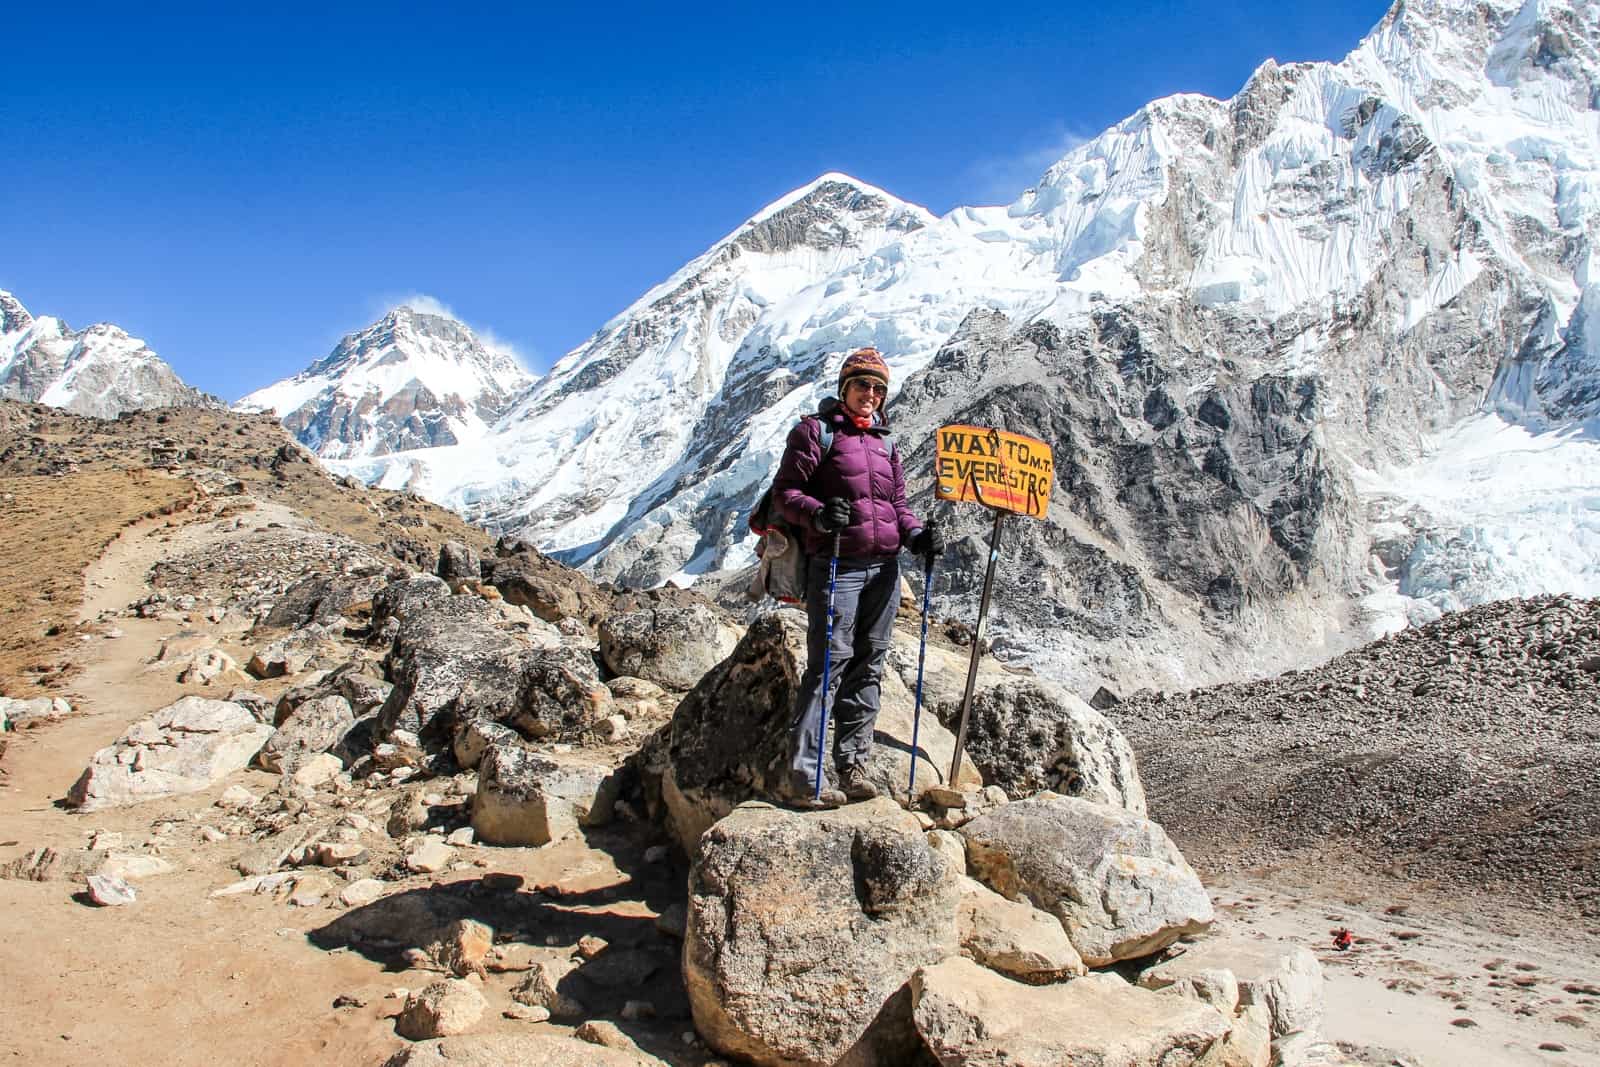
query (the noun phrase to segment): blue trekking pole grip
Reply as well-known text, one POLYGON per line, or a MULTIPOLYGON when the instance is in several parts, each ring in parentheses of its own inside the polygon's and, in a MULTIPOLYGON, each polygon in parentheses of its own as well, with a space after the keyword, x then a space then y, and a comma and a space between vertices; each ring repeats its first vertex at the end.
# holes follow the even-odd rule
POLYGON ((935 557, 930 553, 924 556, 925 577, 921 616, 921 630, 915 694, 913 732, 911 746, 910 774, 908 784, 908 803, 915 803, 915 779, 923 688, 924 667, 928 630, 931 588, 935 557))
POLYGON ((837 571, 840 548, 840 531, 835 531, 832 540, 832 549, 830 561, 826 625, 826 638, 822 679, 821 708, 817 764, 813 800, 820 802, 824 774, 823 765, 827 755, 827 732, 830 690, 831 656, 831 643, 835 614, 835 596, 837 571))

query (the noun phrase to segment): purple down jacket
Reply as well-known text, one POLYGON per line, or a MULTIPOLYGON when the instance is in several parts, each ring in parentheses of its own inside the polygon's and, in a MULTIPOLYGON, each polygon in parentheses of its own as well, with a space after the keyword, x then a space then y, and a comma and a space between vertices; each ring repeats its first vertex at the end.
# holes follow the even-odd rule
POLYGON ((817 530, 812 520, 828 498, 842 497, 851 503, 852 521, 840 534, 840 556, 851 558, 887 558, 896 555, 922 525, 907 503, 902 466, 882 423, 863 431, 829 398, 817 415, 804 418, 789 434, 780 467, 773 484, 774 497, 786 518, 805 531, 805 549, 810 555, 829 554, 832 537, 817 530), (835 436, 825 459, 822 454, 819 419, 829 420, 835 436))

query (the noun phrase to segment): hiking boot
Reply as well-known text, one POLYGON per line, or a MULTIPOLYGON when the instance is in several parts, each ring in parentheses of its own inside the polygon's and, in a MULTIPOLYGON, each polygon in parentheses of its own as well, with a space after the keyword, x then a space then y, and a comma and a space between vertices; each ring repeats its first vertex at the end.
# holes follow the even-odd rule
POLYGON ((845 797, 852 801, 863 801, 873 799, 879 795, 876 787, 868 778, 866 770, 863 766, 857 765, 845 769, 840 775, 840 783, 845 797))
POLYGON ((830 785, 825 777, 820 797, 814 795, 815 781, 801 774, 791 774, 786 783, 786 787, 780 797, 781 802, 787 806, 804 810, 821 810, 839 808, 847 802, 846 795, 830 785))

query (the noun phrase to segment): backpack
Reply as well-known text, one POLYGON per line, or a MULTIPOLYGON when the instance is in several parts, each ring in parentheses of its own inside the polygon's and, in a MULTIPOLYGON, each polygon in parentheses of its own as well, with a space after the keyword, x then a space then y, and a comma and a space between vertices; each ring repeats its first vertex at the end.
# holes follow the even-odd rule
MULTIPOLYGON (((787 604, 802 603, 805 599, 809 558, 803 549, 803 533, 784 517, 773 499, 773 489, 770 483, 759 499, 748 520, 749 529, 760 537, 756 550, 760 563, 746 593, 750 601, 759 602, 769 597, 787 604)), ((834 430, 828 421, 820 419, 821 461, 826 459, 832 448, 834 430)))

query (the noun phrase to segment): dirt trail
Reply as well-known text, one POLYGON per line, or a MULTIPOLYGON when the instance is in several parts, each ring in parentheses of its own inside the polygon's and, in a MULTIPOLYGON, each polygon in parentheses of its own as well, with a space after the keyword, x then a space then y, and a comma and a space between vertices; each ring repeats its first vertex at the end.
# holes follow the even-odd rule
MULTIPOLYGON (((59 802, 96 750, 113 742, 129 724, 188 692, 217 698, 226 692, 177 685, 170 670, 147 669, 164 639, 196 624, 121 617, 98 629, 120 631, 122 636, 95 635, 72 652, 80 668, 67 695, 77 711, 59 723, 7 736, 10 743, 0 787, 0 864, 36 848, 81 849, 95 832, 120 833, 127 849, 151 842, 176 870, 135 882, 139 900, 122 908, 93 908, 78 899, 81 883, 0 880, 0 913, 8 916, 0 969, 11 1024, 0 1038, 0 1061, 54 1067, 102 1063, 196 1065, 377 1064, 402 1044, 389 1017, 400 1003, 385 996, 397 987, 419 988, 439 976, 431 971, 393 972, 353 951, 319 951, 305 937, 339 913, 325 908, 292 908, 268 896, 209 897, 211 892, 240 878, 232 866, 246 842, 197 843, 195 821, 213 818, 214 802, 227 785, 240 784, 259 796, 273 788, 278 776, 249 769, 203 793, 86 814, 65 810, 59 802), (340 995, 356 996, 362 1006, 334 1009, 340 995)), ((241 536, 232 519, 172 525, 164 518, 135 523, 84 576, 83 620, 123 609, 150 591, 144 580, 154 563, 241 536)), ((520 872, 532 885, 554 881, 576 866, 620 877, 614 856, 574 841, 558 849, 518 850, 492 869, 520 872)), ((265 504, 245 517, 245 531, 274 523, 301 525, 304 520, 283 508, 265 504)), ((484 1028, 531 1025, 490 1018, 484 1028)), ((615 908, 637 907, 622 894, 615 908)))
MULTIPOLYGON (((40 1064, 369 1062, 394 1040, 376 1020, 354 1027, 329 1015, 332 997, 348 989, 387 987, 374 964, 351 955, 317 959, 300 934, 325 916, 285 910, 263 899, 208 900, 210 890, 237 877, 226 866, 234 851, 225 842, 209 855, 164 848, 175 872, 135 883, 140 899, 131 907, 98 910, 76 901, 73 883, 0 880, 0 910, 14 918, 0 962, 0 986, 6 989, 14 1025, 0 1042, 17 1062, 40 1064)), ((165 836, 151 832, 165 818, 181 824, 216 799, 207 794, 82 815, 63 810, 58 803, 95 751, 115 740, 129 724, 183 694, 168 672, 147 671, 147 662, 181 623, 123 618, 114 622, 123 637, 96 637, 74 653, 82 667, 67 695, 78 711, 61 723, 13 736, 0 793, 1 863, 36 847, 81 848, 95 831, 121 833, 128 847, 165 836)), ((157 560, 230 535, 231 520, 170 526, 164 517, 129 526, 86 575, 81 619, 94 620, 103 609, 119 610, 149 591, 143 577, 157 560)), ((275 776, 247 771, 242 782, 257 793, 271 787, 275 776)))
POLYGON ((142 520, 127 527, 85 571, 78 619, 83 622, 95 621, 104 612, 118 612, 150 591, 146 578, 153 565, 260 530, 275 522, 286 526, 308 526, 305 520, 283 505, 257 501, 254 507, 233 517, 222 519, 172 519, 163 517, 142 520))

